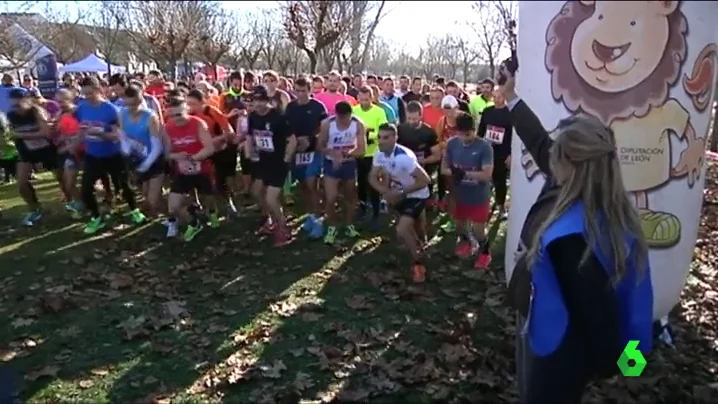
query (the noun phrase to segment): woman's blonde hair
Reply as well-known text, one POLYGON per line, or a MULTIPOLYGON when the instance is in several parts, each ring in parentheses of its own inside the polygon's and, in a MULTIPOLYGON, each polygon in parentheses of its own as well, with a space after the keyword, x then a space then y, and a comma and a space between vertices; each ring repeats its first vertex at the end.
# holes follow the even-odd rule
POLYGON ((562 120, 559 124, 557 130, 559 134, 551 148, 550 157, 551 170, 555 178, 560 185, 557 199, 547 218, 536 233, 527 252, 529 267, 536 261, 541 251, 541 238, 548 227, 570 208, 574 202, 582 202, 584 209, 586 240, 588 247, 584 253, 583 260, 587 259, 593 251, 593 247, 599 248, 607 257, 614 268, 613 277, 615 282, 621 279, 626 273, 628 259, 632 260, 638 274, 642 274, 647 264, 646 259, 648 250, 636 210, 630 202, 622 180, 620 165, 617 157, 614 131, 595 118, 583 114, 562 120), (628 246, 625 238, 627 234, 635 239, 633 246, 628 246))

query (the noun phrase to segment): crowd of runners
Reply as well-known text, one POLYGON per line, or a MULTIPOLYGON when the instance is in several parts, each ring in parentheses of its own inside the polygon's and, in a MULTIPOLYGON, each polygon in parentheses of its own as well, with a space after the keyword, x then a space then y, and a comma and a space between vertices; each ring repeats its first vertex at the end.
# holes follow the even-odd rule
POLYGON ((436 77, 429 82, 420 77, 343 76, 333 71, 324 76, 281 77, 271 70, 259 76, 251 72, 231 72, 226 83, 211 83, 201 74, 188 81, 171 81, 155 70, 146 75, 114 75, 107 78, 66 76, 53 100, 44 99, 30 81, 16 87, 12 76, 3 76, 1 103, 0 165, 8 176, 15 175, 19 192, 29 209, 22 224, 32 227, 42 219, 43 211, 32 183, 33 172, 43 169, 54 173, 64 197, 66 210, 76 219, 89 218, 84 232, 91 235, 106 227, 107 214, 119 200, 127 204, 132 222, 139 224, 159 215, 166 215, 167 236, 192 241, 205 226, 219 227, 221 215, 230 220, 238 215, 238 197, 252 198, 264 216, 259 231, 273 236, 276 247, 292 242, 283 209, 295 190, 308 214, 301 228, 310 237, 332 245, 338 237, 356 238, 363 231, 378 231, 380 214, 386 210, 395 213, 395 233, 411 255, 413 280, 423 282, 426 273, 421 257, 427 240, 426 209, 436 210, 444 220, 439 224, 444 232, 457 232, 457 255, 476 258, 476 268, 486 268, 491 260, 485 226, 492 211, 505 216, 512 125, 504 99, 492 80, 485 79, 470 96, 455 82, 436 77), (494 205, 490 203, 493 185, 494 205))

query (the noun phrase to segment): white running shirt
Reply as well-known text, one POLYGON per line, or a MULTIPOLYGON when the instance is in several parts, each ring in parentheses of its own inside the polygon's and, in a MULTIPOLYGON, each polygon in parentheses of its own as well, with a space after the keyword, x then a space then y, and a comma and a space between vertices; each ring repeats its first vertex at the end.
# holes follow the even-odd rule
MULTIPOLYGON (((381 169, 388 174, 391 188, 400 191, 415 184, 415 180, 412 174, 420 165, 414 153, 409 149, 401 145, 396 144, 393 151, 388 155, 380 151, 374 155, 372 165, 381 169)), ((406 198, 426 199, 430 196, 428 185, 421 189, 407 194, 406 198)))
MULTIPOLYGON (((356 117, 352 117, 350 124, 347 129, 341 130, 338 127, 336 121, 336 117, 331 117, 329 121, 327 147, 328 150, 336 150, 346 152, 354 149, 357 144, 358 121, 356 117)), ((327 158, 331 160, 331 156, 327 155, 327 158)))

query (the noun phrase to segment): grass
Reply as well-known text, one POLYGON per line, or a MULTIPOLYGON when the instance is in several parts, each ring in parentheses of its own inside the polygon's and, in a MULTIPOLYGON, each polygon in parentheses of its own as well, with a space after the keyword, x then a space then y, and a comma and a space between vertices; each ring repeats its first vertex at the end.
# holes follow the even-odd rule
MULTIPOLYGON (((330 247, 301 237, 289 246, 278 250, 252 232, 258 219, 252 212, 215 230, 207 229, 191 244, 164 240, 164 228, 156 223, 138 227, 120 219, 98 236, 84 236, 81 224, 72 221, 63 213, 55 184, 43 175, 35 186, 49 213, 38 228, 26 229, 16 226, 24 209, 13 185, 0 187, 0 202, 4 217, 0 223, 0 313, 8 319, 0 330, 1 372, 14 376, 22 400, 32 403, 73 402, 113 403, 299 402, 303 400, 325 401, 420 402, 452 401, 475 402, 510 402, 516 399, 513 375, 513 314, 504 306, 503 231, 499 231, 493 250, 495 268, 481 273, 451 256, 453 240, 437 235, 428 260, 428 282, 420 287, 410 282, 406 253, 397 248, 390 230, 358 240, 343 240, 340 246, 330 247)), ((593 397, 644 398, 655 401, 666 395, 617 380, 592 387, 593 397)), ((669 351, 649 373, 659 375, 677 364, 669 351)), ((666 383, 674 398, 686 399, 683 385, 666 383)))

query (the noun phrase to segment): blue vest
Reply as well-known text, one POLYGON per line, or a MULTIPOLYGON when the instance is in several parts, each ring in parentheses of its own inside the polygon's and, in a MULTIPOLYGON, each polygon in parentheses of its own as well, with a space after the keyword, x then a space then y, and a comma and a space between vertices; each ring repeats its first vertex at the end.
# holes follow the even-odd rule
MULTIPOLYGON (((559 347, 565 336, 569 323, 569 316, 550 257, 545 252, 547 247, 552 241, 568 235, 585 233, 583 203, 578 202, 548 227, 541 239, 541 247, 539 256, 531 269, 532 281, 532 296, 530 302, 529 314, 523 332, 528 331, 528 338, 532 352, 539 357, 550 355, 559 347)), ((653 293, 650 274, 650 267, 646 258, 646 268, 639 282, 635 269, 629 260, 627 271, 619 282, 614 287, 614 292, 618 300, 620 315, 620 336, 623 346, 630 340, 638 340, 641 352, 645 354, 652 349, 653 293)), ((595 247, 593 252, 610 277, 614 274, 607 255, 595 247)), ((633 238, 626 236, 626 243, 631 246, 633 238)))
MULTIPOLYGON (((399 113, 399 97, 395 96, 395 95, 390 98, 382 94, 380 98, 380 101, 382 101, 388 104, 392 109, 394 113, 394 119, 398 121, 399 113)), ((391 121, 390 121, 390 123, 396 123, 391 121)))

